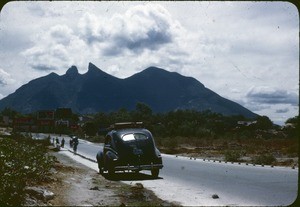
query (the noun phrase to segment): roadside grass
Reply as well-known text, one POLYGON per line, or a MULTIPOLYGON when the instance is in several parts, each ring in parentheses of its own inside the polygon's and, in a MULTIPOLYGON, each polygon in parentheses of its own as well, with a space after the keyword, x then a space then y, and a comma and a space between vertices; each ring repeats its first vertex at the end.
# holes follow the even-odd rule
POLYGON ((251 162, 257 164, 288 166, 297 166, 298 164, 299 143, 298 139, 290 138, 262 138, 258 137, 254 138, 241 138, 233 137, 213 138, 209 137, 205 138, 203 137, 199 138, 195 137, 166 137, 168 138, 155 137, 156 143, 161 152, 169 154, 173 154, 204 158, 214 158, 218 160, 230 162, 251 162))
POLYGON ((4 138, 0 137, 0 181, 0 206, 18 206, 22 205, 25 197, 25 193, 24 189, 25 187, 34 183, 41 182, 45 180, 49 174, 50 169, 54 160, 54 158, 46 154, 48 144, 48 140, 34 140, 30 138, 26 138, 19 135, 13 135, 15 136, 6 137, 4 138))
POLYGON ((255 164, 266 165, 274 165, 276 163, 276 159, 273 155, 269 154, 262 154, 264 155, 259 155, 252 158, 252 162, 255 164))
POLYGON ((226 150, 225 153, 225 161, 232 162, 236 162, 241 161, 241 157, 243 156, 243 152, 240 150, 226 150))
MULTIPOLYGON (((219 138, 217 136, 199 137, 189 137, 175 136, 173 137, 169 136, 165 137, 155 136, 155 143, 162 153, 195 157, 204 158, 213 158, 219 161, 232 162, 240 162, 269 165, 288 166, 298 166, 299 146, 299 141, 295 138, 282 138, 258 137, 250 138, 244 134, 241 134, 244 136, 239 136, 232 134, 226 134, 219 138)), ((86 139, 93 142, 104 142, 104 136, 95 136, 86 139)))

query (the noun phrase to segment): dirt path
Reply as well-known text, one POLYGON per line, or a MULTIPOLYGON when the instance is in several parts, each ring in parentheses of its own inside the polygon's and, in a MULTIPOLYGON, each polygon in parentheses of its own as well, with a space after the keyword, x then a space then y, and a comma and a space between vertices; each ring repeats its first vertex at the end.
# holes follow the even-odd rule
POLYGON ((49 204, 53 205, 76 206, 84 206, 89 205, 93 206, 98 205, 105 206, 120 205, 121 203, 120 199, 116 195, 117 193, 112 188, 118 187, 119 184, 116 182, 109 181, 104 178, 98 174, 94 171, 79 163, 73 160, 66 156, 62 155, 58 153, 53 153, 57 158, 58 162, 54 166, 53 178, 55 182, 48 184, 49 188, 55 195, 54 199, 50 200, 49 204))
POLYGON ((134 186, 130 186, 117 181, 109 180, 100 175, 95 171, 85 166, 62 154, 54 152, 50 152, 58 159, 52 170, 52 174, 49 182, 43 183, 40 186, 54 193, 54 198, 44 203, 37 202, 38 205, 71 206, 146 206, 171 206, 173 205, 156 197, 153 192, 146 189, 141 184, 137 184, 134 186))

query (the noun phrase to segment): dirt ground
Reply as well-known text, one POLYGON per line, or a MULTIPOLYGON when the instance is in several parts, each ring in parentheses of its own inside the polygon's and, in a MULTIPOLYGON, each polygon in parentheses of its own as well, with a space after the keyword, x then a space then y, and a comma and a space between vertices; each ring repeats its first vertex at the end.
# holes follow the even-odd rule
POLYGON ((140 184, 136 184, 135 186, 131 186, 124 184, 119 181, 110 180, 104 177, 93 170, 83 165, 64 155, 54 152, 49 153, 54 155, 57 159, 52 171, 49 181, 40 184, 39 186, 48 190, 54 193, 54 198, 46 202, 38 201, 34 204, 29 205, 66 206, 172 206, 173 204, 164 201, 158 198, 150 191, 146 189, 140 184))

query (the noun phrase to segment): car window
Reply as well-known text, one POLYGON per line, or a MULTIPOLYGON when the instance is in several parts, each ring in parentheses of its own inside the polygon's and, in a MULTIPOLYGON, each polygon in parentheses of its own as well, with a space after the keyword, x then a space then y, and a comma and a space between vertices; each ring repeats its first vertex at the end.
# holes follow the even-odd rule
POLYGON ((135 134, 134 135, 135 139, 138 140, 145 140, 149 138, 144 134, 138 133, 137 133, 135 134))
POLYGON ((140 133, 135 133, 133 134, 126 134, 122 136, 123 141, 127 141, 138 140, 145 140, 149 138, 145 135, 140 133))
POLYGON ((123 141, 130 141, 135 140, 134 135, 135 134, 126 134, 122 137, 123 141))

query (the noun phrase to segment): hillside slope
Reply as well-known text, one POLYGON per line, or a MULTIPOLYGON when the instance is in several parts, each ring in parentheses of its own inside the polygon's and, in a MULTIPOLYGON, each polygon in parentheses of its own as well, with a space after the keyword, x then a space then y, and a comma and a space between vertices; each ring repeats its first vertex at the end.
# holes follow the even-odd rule
POLYGON ((224 98, 207 88, 197 80, 191 77, 186 77, 174 72, 169 72, 163 69, 155 67, 150 67, 125 79, 120 79, 106 73, 90 63, 88 67, 88 71, 84 74, 79 74, 75 65, 67 70, 66 74, 60 76, 54 73, 33 80, 17 89, 15 92, 0 100, 0 110, 9 107, 23 113, 30 113, 38 110, 49 109, 54 109, 60 107, 70 107, 74 112, 81 113, 94 113, 100 111, 108 112, 117 110, 121 108, 125 108, 129 110, 133 110, 138 102, 146 103, 151 107, 154 112, 164 112, 181 109, 191 109, 200 111, 209 110, 226 115, 242 115, 249 118, 253 118, 257 115, 240 105, 234 102, 224 98))

